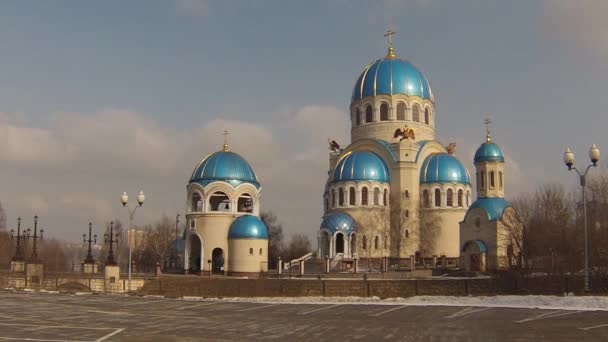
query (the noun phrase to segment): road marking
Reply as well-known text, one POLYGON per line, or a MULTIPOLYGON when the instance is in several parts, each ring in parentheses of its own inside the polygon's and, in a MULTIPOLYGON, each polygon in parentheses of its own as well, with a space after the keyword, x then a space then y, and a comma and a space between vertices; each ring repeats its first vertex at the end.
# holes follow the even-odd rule
POLYGON ((182 310, 190 308, 199 307, 207 306, 217 304, 220 302, 210 302, 208 303, 204 303, 192 305, 180 307, 176 309, 178 310, 182 310))
POLYGON ((399 307, 392 308, 378 313, 369 315, 370 316, 374 316, 376 317, 382 315, 386 313, 392 312, 406 307, 408 306, 397 306, 399 307))
POLYGON ((343 304, 334 304, 336 305, 331 305, 329 306, 316 309, 303 312, 299 313, 300 314, 304 315, 328 309, 340 306, 343 304))
POLYGON ((578 328, 581 330, 585 330, 585 331, 597 328, 604 327, 608 327, 608 324, 602 324, 600 325, 593 326, 582 328, 578 328))
POLYGON ((446 318, 453 318, 460 317, 479 312, 485 311, 490 309, 492 309, 488 307, 476 308, 472 307, 468 307, 455 313, 445 317, 446 318))
POLYGON ((149 304, 159 302, 164 301, 166 300, 155 300, 151 301, 145 301, 133 303, 125 304, 121 306, 123 307, 139 305, 149 304))
POLYGON ((106 335, 94 341, 97 342, 101 342, 111 337, 124 331, 126 329, 124 328, 121 328, 117 329, 113 332, 106 335))
POLYGON ((514 322, 519 323, 520 323, 537 320, 562 316, 579 313, 583 311, 573 311, 559 310, 555 310, 557 311, 552 311, 548 313, 543 314, 531 317, 517 321, 514 322))
POLYGON ((266 305, 254 307, 244 309, 240 310, 236 310, 239 312, 249 311, 252 310, 264 308, 274 306, 277 304, 269 304, 271 305, 266 305))

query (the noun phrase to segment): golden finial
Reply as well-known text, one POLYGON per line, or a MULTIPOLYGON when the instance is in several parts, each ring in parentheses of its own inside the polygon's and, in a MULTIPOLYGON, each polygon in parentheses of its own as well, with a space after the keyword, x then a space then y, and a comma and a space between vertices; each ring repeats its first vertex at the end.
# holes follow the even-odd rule
POLYGON ((491 142, 491 139, 490 126, 492 122, 490 118, 486 118, 485 120, 484 118, 484 124, 486 125, 486 129, 487 133, 486 136, 487 142, 491 142))
POLYGON ((386 38, 387 36, 388 44, 388 53, 386 57, 387 58, 395 58, 394 47, 393 49, 392 39, 392 35, 396 34, 396 32, 389 29, 384 35, 386 38))
POLYGON ((224 140, 223 151, 229 151, 228 143, 227 142, 227 138, 229 134, 228 130, 224 130, 223 136, 224 134, 224 140))

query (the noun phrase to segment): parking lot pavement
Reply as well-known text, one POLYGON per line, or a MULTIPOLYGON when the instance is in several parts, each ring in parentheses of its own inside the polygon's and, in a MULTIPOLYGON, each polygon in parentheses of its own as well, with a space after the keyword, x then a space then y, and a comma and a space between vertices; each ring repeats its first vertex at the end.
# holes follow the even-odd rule
POLYGON ((315 304, 236 302, 217 300, 191 301, 170 299, 99 295, 72 295, 26 292, 0 292, 0 340, 60 341, 199 341, 288 340, 324 341, 361 340, 440 341, 608 341, 608 311, 551 310, 449 306, 411 306, 394 303, 390 305, 379 303, 368 304, 322 303, 315 304))

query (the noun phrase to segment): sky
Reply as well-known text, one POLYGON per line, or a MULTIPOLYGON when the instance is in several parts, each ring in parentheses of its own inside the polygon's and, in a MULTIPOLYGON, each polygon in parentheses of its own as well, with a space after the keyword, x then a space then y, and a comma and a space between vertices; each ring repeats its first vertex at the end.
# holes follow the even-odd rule
POLYGON ((208 154, 222 148, 224 128, 230 130, 229 147, 249 160, 262 184, 262 210, 273 210, 288 234, 316 235, 322 214, 322 194, 328 170, 328 136, 345 145, 349 140, 348 108, 353 85, 365 65, 386 54, 385 30, 397 31, 393 39, 396 53, 417 65, 428 78, 436 98, 437 140, 457 143, 457 155, 473 174, 472 154, 485 138, 484 117, 493 120, 492 135, 507 157, 506 192, 510 199, 548 182, 559 182, 575 190, 576 178, 563 167, 562 154, 567 145, 574 150, 579 167, 587 163, 587 152, 592 142, 606 149, 608 85, 608 2, 587 0, 376 0, 239 1, 227 0, 114 0, 96 1, 0 1, 0 200, 7 213, 10 229, 20 215, 28 226, 36 213, 48 236, 76 241, 92 221, 100 232, 105 222, 116 218, 126 221, 129 215, 120 203, 120 195, 127 190, 133 203, 140 188, 146 193, 146 202, 135 216, 138 227, 165 216, 185 215, 186 186, 193 169, 208 154))

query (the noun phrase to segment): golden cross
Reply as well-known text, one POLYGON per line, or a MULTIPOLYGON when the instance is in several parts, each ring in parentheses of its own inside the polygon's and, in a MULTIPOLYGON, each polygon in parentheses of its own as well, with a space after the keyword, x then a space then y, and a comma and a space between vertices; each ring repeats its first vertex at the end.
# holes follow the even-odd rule
POLYGON ((485 118, 484 121, 485 126, 486 124, 487 135, 486 137, 488 142, 490 142, 491 141, 490 126, 492 122, 493 121, 489 118, 485 118))
POLYGON ((395 56, 394 51, 394 49, 392 43, 392 35, 396 34, 396 32, 389 29, 384 35, 386 38, 387 36, 388 44, 388 53, 387 57, 391 57, 391 58, 395 56))
POLYGON ((224 151, 228 151, 228 147, 227 138, 229 134, 228 130, 225 129, 223 134, 224 136, 224 144, 223 149, 224 151))

